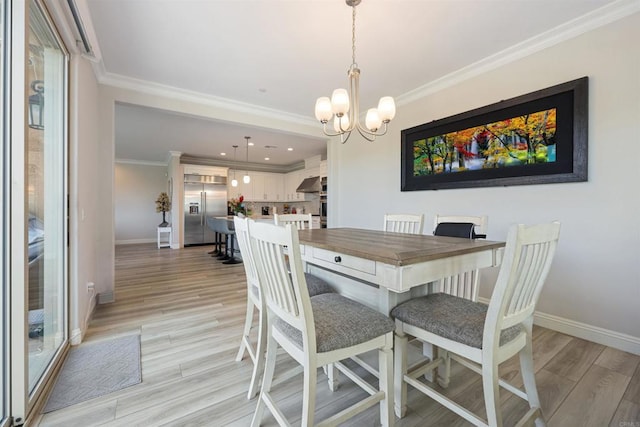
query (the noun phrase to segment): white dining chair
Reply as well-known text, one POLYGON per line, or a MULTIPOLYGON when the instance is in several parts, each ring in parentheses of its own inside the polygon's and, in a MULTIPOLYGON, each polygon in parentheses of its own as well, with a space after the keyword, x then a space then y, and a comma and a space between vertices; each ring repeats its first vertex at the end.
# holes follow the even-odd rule
POLYGON ((307 229, 313 228, 312 214, 274 214, 274 224, 282 226, 290 223, 295 225, 298 230, 307 229))
POLYGON ((500 408, 499 386, 528 401, 530 408, 518 425, 530 425, 535 420, 537 426, 545 425, 536 387, 532 354, 532 330, 534 310, 551 265, 559 237, 560 222, 532 226, 514 225, 509 230, 504 255, 494 290, 488 306, 462 298, 442 293, 438 293, 412 299, 395 307, 391 313, 396 322, 395 355, 395 412, 400 417, 405 416, 407 383, 473 424, 480 426, 502 426, 502 416, 500 408), (425 372, 437 366, 448 371, 448 356, 465 366, 482 375, 487 420, 483 419, 418 379, 425 372), (415 337, 438 347, 438 358, 424 366, 407 370, 407 344, 409 337, 415 337), (499 364, 515 355, 519 355, 525 392, 498 377, 499 364))
POLYGON ((384 214, 384 222, 383 231, 413 234, 423 234, 424 218, 424 214, 384 214))
POLYGON ((249 236, 267 306, 268 318, 266 363, 260 395, 251 425, 256 426, 260 425, 265 407, 269 409, 279 425, 289 425, 271 392, 276 362, 278 345, 303 367, 302 410, 301 426, 314 426, 315 400, 318 368, 328 364, 332 364, 367 392, 367 397, 331 416, 317 425, 336 425, 374 405, 380 404, 380 420, 383 426, 394 426, 392 395, 392 346, 394 323, 390 318, 368 307, 335 293, 323 294, 310 298, 305 284, 297 230, 292 223, 283 227, 264 223, 249 223, 249 236), (339 361, 372 350, 378 350, 379 366, 378 390, 372 386, 339 361))
MULTIPOLYGON (((248 224, 252 220, 235 216, 234 221, 234 228, 245 270, 247 289, 247 303, 245 320, 240 347, 235 360, 239 362, 243 359, 246 351, 253 363, 253 369, 247 397, 249 399, 253 398, 258 392, 258 388, 264 365, 264 355, 266 347, 266 331, 267 323, 265 305, 261 290, 257 271, 248 236, 248 224), (252 345, 250 335, 254 320, 254 310, 258 310, 257 339, 256 345, 252 345)), ((313 296, 334 291, 329 284, 323 280, 305 272, 305 276, 309 294, 313 296)))
MULTIPOLYGON (((474 238, 482 238, 486 237, 488 226, 488 216, 474 216, 440 215, 436 214, 434 221, 434 235, 439 236, 474 238)), ((476 269, 469 271, 464 271, 457 274, 441 279, 434 289, 438 292, 443 292, 451 295, 463 297, 473 301, 477 301, 478 291, 479 271, 476 269)))

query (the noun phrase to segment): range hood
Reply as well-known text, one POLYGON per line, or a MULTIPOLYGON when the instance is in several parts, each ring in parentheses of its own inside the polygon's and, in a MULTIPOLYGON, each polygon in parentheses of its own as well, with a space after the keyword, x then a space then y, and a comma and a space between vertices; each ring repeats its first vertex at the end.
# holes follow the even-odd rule
POLYGON ((321 188, 321 184, 319 175, 314 177, 305 178, 299 186, 297 187, 296 192, 305 193, 316 193, 320 192, 321 188))

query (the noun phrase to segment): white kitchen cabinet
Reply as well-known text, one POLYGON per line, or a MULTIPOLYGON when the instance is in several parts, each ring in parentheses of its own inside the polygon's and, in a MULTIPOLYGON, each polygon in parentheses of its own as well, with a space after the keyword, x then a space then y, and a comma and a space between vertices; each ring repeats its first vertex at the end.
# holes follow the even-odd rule
POLYGON ((264 201, 270 201, 279 202, 284 201, 284 175, 277 173, 266 173, 264 176, 264 192, 265 196, 264 201))
POLYGON ((324 160, 320 162, 319 172, 319 176, 322 177, 326 177, 328 168, 327 167, 327 162, 328 161, 324 160))
POLYGON ((256 172, 250 171, 249 174, 251 180, 249 184, 244 184, 243 179, 246 171, 242 170, 235 171, 236 177, 238 181, 238 187, 231 187, 230 183, 234 172, 229 170, 228 191, 228 197, 238 197, 239 194, 243 195, 246 201, 259 202, 273 202, 284 201, 284 175, 277 173, 256 172))
POLYGON ((217 176, 227 176, 228 172, 228 168, 211 166, 195 165, 184 164, 183 166, 185 175, 194 175, 217 176))
POLYGON ((297 194, 296 190, 302 181, 301 175, 301 171, 294 171, 286 174, 285 180, 286 194, 285 201, 297 201, 297 194))

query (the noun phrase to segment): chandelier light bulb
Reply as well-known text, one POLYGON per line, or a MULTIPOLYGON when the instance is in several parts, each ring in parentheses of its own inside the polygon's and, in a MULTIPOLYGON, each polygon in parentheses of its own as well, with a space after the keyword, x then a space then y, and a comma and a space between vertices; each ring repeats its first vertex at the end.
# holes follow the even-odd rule
POLYGON ((333 116, 331 101, 328 97, 321 97, 317 99, 315 109, 315 115, 317 119, 321 122, 325 123, 329 121, 333 116))
POLYGON ((347 115, 340 117, 336 115, 334 119, 334 130, 339 133, 342 133, 348 129, 350 124, 349 120, 349 116, 347 115))
POLYGON ((379 115, 379 110, 372 108, 367 111, 365 122, 366 127, 371 131, 374 132, 378 130, 382 124, 382 121, 379 115))
POLYGON ((380 98, 378 106, 378 112, 381 122, 388 122, 392 120, 395 116, 396 110, 395 103, 393 98, 389 96, 384 97, 380 98))
POLYGON ((338 115, 342 115, 348 113, 350 105, 349 99, 349 95, 345 89, 340 88, 333 91, 331 100, 332 110, 334 114, 338 115))

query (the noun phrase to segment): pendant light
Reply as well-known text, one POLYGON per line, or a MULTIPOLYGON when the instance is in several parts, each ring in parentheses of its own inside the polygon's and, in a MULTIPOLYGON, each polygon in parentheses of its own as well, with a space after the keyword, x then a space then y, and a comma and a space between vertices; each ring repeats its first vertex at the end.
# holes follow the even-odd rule
MULTIPOLYGON (((246 158, 247 168, 248 166, 248 158, 249 142, 250 136, 246 136, 244 137, 246 140, 246 158)), ((248 168, 243 178, 243 182, 246 184, 249 184, 251 179, 249 175, 249 173, 248 168)))
MULTIPOLYGON (((232 187, 236 187, 238 186, 238 182, 236 179, 235 173, 236 173, 235 169, 234 167, 233 174, 233 178, 231 182, 232 187)), ((236 158, 236 153, 238 146, 239 145, 233 145, 234 151, 234 166, 235 168, 236 158)))

